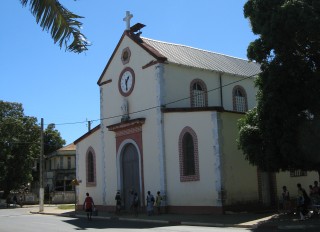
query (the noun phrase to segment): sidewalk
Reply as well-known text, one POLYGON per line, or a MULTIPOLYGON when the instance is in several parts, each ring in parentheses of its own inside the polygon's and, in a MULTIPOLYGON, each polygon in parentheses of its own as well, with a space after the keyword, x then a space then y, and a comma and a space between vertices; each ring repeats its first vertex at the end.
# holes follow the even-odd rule
MULTIPOLYGON (((196 215, 174 214, 164 214, 158 215, 148 216, 144 213, 140 213, 137 217, 133 215, 124 213, 117 215, 111 213, 99 211, 97 216, 93 216, 93 218, 115 220, 139 221, 148 222, 160 223, 164 224, 187 225, 203 226, 222 227, 234 227, 251 228, 255 228, 262 223, 269 220, 276 215, 269 213, 258 214, 248 213, 244 213, 217 215, 196 215)), ((66 210, 59 209, 57 205, 44 205, 44 212, 39 212, 39 207, 35 206, 31 207, 30 213, 44 214, 71 217, 81 217, 86 218, 86 214, 82 211, 66 210)))
MULTIPOLYGON (((137 221, 150 222, 174 225, 189 225, 200 226, 223 227, 232 227, 251 228, 264 227, 268 228, 291 229, 320 228, 320 218, 316 217, 303 221, 299 221, 297 215, 283 215, 268 213, 234 213, 219 215, 199 215, 165 214, 151 216, 147 216, 145 213, 141 213, 137 216, 125 213, 118 215, 106 212, 98 212, 98 216, 93 216, 93 218, 111 220, 118 220, 137 221)), ((86 214, 82 211, 66 210, 59 209, 57 205, 44 205, 44 211, 40 213, 38 206, 31 207, 30 213, 45 214, 71 217, 86 218, 86 214)))

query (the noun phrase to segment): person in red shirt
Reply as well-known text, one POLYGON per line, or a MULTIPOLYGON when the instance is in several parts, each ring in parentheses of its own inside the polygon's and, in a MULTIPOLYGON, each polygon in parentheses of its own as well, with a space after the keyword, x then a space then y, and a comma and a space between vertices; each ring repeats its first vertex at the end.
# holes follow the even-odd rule
POLYGON ((87 213, 87 216, 88 220, 92 220, 92 212, 94 207, 94 203, 92 197, 89 196, 89 193, 86 193, 86 196, 83 207, 87 213))

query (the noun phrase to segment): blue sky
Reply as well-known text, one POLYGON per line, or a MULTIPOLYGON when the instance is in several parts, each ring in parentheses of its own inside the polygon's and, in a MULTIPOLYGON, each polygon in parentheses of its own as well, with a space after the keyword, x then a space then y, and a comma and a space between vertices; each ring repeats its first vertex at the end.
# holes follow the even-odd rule
POLYGON ((37 117, 40 124, 40 119, 44 118, 45 128, 48 123, 54 123, 68 145, 88 131, 86 120, 95 120, 91 126, 96 126, 100 117, 99 106, 99 90, 97 82, 116 45, 125 29, 125 12, 129 10, 133 15, 131 26, 139 22, 147 25, 142 30, 142 36, 147 38, 185 45, 246 59, 246 50, 250 42, 257 38, 252 33, 249 22, 243 15, 243 6, 246 0, 164 0, 160 1, 140 0, 125 0, 119 1, 97 0, 61 0, 60 3, 73 12, 84 17, 81 21, 83 25, 82 32, 92 44, 88 52, 81 54, 69 53, 55 45, 49 34, 41 29, 30 12, 28 7, 23 8, 19 0, 6 0, 1 4, 0 15, 1 24, 0 43, 0 99, 4 101, 22 103, 25 111, 25 115, 37 117))

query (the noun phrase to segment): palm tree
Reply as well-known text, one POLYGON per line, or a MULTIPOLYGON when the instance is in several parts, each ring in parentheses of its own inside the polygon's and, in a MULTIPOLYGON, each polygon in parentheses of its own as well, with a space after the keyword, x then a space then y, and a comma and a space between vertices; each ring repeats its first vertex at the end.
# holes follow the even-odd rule
POLYGON ((30 11, 35 17, 38 24, 40 21, 40 25, 43 30, 50 31, 51 36, 56 44, 58 42, 60 48, 65 45, 66 51, 72 51, 70 52, 80 53, 87 50, 90 45, 89 41, 86 38, 80 31, 82 23, 76 20, 84 17, 82 17, 77 15, 71 12, 60 4, 58 0, 20 0, 23 6, 30 5, 30 11), (69 44, 70 38, 73 38, 73 41, 69 44))

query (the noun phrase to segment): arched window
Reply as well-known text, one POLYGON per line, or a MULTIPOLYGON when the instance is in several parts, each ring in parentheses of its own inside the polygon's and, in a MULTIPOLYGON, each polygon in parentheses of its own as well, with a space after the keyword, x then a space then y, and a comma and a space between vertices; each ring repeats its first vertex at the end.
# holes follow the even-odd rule
POLYGON ((246 112, 248 110, 247 103, 247 97, 246 92, 244 88, 238 85, 233 88, 233 110, 239 112, 246 112))
POLYGON ((94 150, 90 147, 87 152, 86 159, 86 178, 87 186, 95 186, 96 184, 96 165, 95 154, 94 150))
POLYGON ((179 139, 179 152, 180 174, 180 181, 184 182, 187 181, 196 181, 200 179, 199 174, 198 148, 198 144, 197 137, 194 131, 189 127, 185 127, 180 134, 179 139))
POLYGON ((192 81, 190 85, 191 103, 191 107, 206 107, 207 105, 207 89, 205 84, 202 80, 198 79, 196 79, 192 81))
POLYGON ((195 175, 195 171, 194 152, 194 148, 193 139, 190 133, 186 132, 183 137, 182 142, 183 161, 184 169, 183 168, 184 173, 183 174, 184 176, 195 175))

